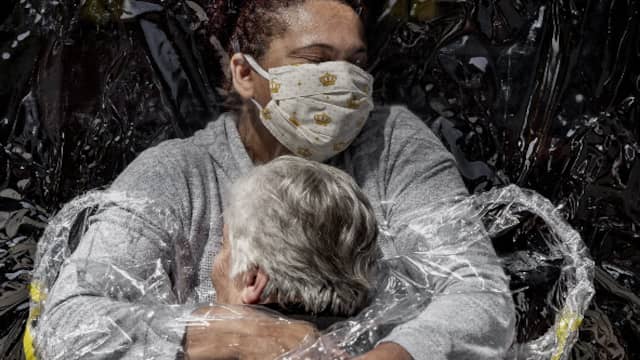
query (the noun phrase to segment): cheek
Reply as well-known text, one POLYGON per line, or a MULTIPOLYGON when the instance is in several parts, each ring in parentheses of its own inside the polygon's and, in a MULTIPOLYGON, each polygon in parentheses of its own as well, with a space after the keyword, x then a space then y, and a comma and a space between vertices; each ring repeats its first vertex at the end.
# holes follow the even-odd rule
POLYGON ((256 76, 255 81, 255 94, 254 98, 260 103, 264 108, 271 99, 271 95, 268 80, 264 79, 260 76, 256 76))

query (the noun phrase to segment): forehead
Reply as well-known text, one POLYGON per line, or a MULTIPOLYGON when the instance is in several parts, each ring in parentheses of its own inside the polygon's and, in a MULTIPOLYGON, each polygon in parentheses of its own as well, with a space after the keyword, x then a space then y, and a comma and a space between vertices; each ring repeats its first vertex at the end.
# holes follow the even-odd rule
POLYGON ((327 44, 337 49, 346 51, 364 47, 364 37, 362 25, 360 19, 353 9, 347 5, 332 0, 309 0, 302 5, 290 10, 283 14, 283 19, 287 25, 288 30, 280 39, 284 47, 291 49, 302 47, 317 43, 327 44))

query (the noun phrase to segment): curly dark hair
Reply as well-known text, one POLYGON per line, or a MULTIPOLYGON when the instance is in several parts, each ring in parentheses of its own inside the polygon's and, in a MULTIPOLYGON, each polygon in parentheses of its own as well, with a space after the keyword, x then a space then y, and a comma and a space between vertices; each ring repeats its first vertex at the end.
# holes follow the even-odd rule
MULTIPOLYGON (((228 54, 239 52, 247 53, 259 59, 264 55, 271 40, 286 31, 286 25, 279 17, 280 10, 299 5, 304 3, 308 0, 212 0, 206 10, 209 20, 207 31, 207 36, 215 36, 228 54)), ((350 6, 359 14, 365 24, 366 14, 366 7, 363 0, 326 0, 339 2, 350 6)))

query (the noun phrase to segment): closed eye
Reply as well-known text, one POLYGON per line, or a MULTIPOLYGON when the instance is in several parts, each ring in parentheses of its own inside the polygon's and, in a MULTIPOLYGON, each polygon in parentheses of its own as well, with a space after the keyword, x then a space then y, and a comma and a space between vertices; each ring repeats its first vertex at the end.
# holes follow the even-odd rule
POLYGON ((292 56, 290 57, 295 58, 301 60, 301 63, 319 63, 333 60, 327 57, 320 56, 306 55, 298 55, 296 56, 292 56))
POLYGON ((310 63, 317 63, 335 60, 336 56, 335 57, 336 53, 335 49, 328 45, 324 44, 315 44, 304 47, 296 49, 289 53, 289 57, 302 60, 302 61, 310 63))

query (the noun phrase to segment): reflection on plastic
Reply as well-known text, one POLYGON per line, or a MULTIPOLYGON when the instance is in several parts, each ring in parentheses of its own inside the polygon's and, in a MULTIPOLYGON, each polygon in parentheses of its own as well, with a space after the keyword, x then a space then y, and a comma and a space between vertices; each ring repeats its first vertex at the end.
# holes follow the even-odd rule
MULTIPOLYGON (((407 227, 418 233, 428 245, 412 253, 382 260, 375 300, 357 316, 331 326, 317 338, 308 338, 299 346, 279 358, 284 359, 325 358, 330 359, 361 354, 371 349, 396 325, 415 317, 439 294, 429 284, 429 276, 450 276, 437 267, 438 258, 444 256, 455 259, 457 253, 463 253, 477 233, 495 237, 517 225, 519 216, 527 212, 538 217, 548 226, 547 253, 520 259, 531 262, 547 257, 559 258, 562 264, 559 276, 547 295, 546 310, 554 314, 555 322, 542 336, 523 343, 514 342, 509 351, 509 359, 566 359, 577 337, 579 327, 593 293, 593 264, 578 233, 572 229, 549 201, 533 192, 510 186, 455 201, 437 204, 431 209, 422 209, 407 227), (406 268, 423 273, 424 281, 409 280, 406 275, 406 268)), ((202 316, 191 315, 195 306, 187 300, 185 305, 171 305, 170 299, 176 298, 171 287, 157 281, 155 270, 161 259, 149 259, 148 264, 136 264, 135 267, 149 267, 148 278, 140 279, 115 265, 80 259, 69 260, 69 256, 94 215, 100 213, 102 207, 115 203, 131 209, 153 208, 151 201, 105 192, 92 192, 71 202, 52 220, 40 242, 32 287, 30 333, 34 335, 35 349, 41 351, 49 347, 48 342, 65 341, 65 354, 45 354, 47 358, 80 359, 100 350, 101 345, 112 337, 123 337, 132 341, 140 341, 108 316, 102 321, 85 324, 74 334, 58 334, 37 323, 47 323, 47 302, 62 266, 70 261, 76 262, 75 273, 89 292, 115 299, 125 299, 130 305, 131 316, 138 319, 140 310, 149 314, 142 317, 151 319, 155 311, 175 311, 174 322, 154 325, 154 330, 161 333, 167 329, 171 331, 190 326, 202 326, 212 320, 223 319, 258 322, 266 316, 274 316, 291 325, 295 322, 275 313, 222 306, 219 310, 202 316), (89 333, 103 335, 99 341, 89 344, 70 340, 89 333), (83 275, 93 273, 96 266, 105 270, 103 279, 82 279, 83 275), (143 310, 136 305, 145 305, 143 310)), ((508 293, 488 284, 479 291, 508 293)), ((509 261, 504 261, 508 272, 518 272, 520 268, 509 268, 509 261)), ((158 209, 157 217, 167 216, 158 209)), ((381 236, 395 236, 387 232, 381 236)), ((515 294, 523 289, 512 289, 515 294)))

